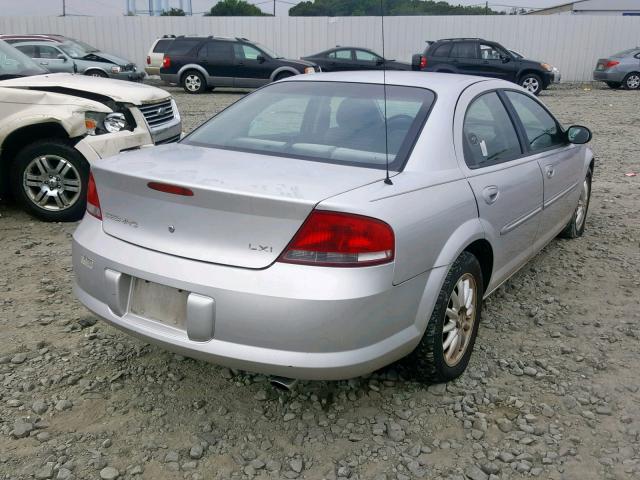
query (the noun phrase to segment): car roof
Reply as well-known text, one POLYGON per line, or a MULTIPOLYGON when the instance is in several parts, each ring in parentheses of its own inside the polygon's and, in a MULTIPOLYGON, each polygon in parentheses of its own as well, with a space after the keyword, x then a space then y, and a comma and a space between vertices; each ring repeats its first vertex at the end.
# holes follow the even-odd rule
MULTIPOLYGON (((471 85, 476 83, 495 79, 475 76, 444 73, 388 70, 389 71, 363 71, 329 72, 292 76, 281 81, 318 81, 359 83, 382 84, 426 88, 436 92, 455 91, 459 92, 471 85)), ((513 82, 501 81, 506 87, 513 86, 513 82)))
POLYGON ((1 34, 0 38, 13 39, 39 40, 46 41, 64 42, 68 38, 61 35, 53 34, 1 34))
POLYGON ((61 44, 65 42, 53 42, 41 39, 25 39, 14 43, 13 46, 28 45, 33 45, 52 46, 54 47, 60 44, 61 44))

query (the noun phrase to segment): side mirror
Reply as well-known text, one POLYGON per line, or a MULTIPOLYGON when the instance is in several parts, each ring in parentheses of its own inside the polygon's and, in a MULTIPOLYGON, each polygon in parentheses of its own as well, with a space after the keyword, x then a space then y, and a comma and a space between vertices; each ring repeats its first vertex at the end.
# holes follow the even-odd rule
POLYGON ((567 139, 570 143, 575 144, 585 144, 589 142, 592 138, 592 132, 586 127, 578 125, 575 125, 568 128, 566 132, 567 139))
POLYGON ((259 62, 257 63, 262 63, 266 62, 266 58, 262 55, 258 55, 256 58, 256 60, 259 62))
POLYGON ((67 58, 66 56, 62 54, 58 54, 56 58, 60 60, 64 60, 62 61, 67 62, 67 58))
POLYGON ((502 63, 509 63, 511 60, 512 59, 508 56, 504 55, 501 56, 502 63))
POLYGON ((377 66, 383 65, 387 62, 383 59, 379 59, 375 61, 377 66))

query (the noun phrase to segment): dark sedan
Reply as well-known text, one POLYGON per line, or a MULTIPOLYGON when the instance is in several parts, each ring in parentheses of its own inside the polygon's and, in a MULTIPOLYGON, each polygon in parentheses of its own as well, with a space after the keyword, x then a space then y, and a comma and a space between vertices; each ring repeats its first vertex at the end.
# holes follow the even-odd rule
POLYGON ((411 64, 387 59, 370 50, 356 47, 337 47, 310 56, 302 57, 303 60, 309 61, 320 66, 322 71, 329 72, 341 71, 364 70, 411 70, 411 64))

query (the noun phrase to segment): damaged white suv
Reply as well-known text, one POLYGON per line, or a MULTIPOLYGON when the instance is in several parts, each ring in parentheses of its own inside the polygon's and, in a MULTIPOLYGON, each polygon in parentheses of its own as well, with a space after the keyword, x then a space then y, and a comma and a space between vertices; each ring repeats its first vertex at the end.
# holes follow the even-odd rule
POLYGON ((70 221, 80 219, 85 211, 87 185, 91 163, 118 153, 148 145, 168 143, 179 140, 182 128, 180 116, 174 101, 166 91, 154 87, 122 81, 69 74, 49 74, 29 58, 0 40, 0 197, 10 193, 31 213, 42 220, 53 221, 70 221))

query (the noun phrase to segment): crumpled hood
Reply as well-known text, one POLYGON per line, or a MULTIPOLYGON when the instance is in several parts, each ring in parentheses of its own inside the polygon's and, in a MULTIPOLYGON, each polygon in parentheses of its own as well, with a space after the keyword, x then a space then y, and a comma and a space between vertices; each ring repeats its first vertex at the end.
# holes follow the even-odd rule
POLYGON ((89 58, 79 58, 74 60, 96 61, 91 58, 91 56, 99 57, 107 61, 115 64, 121 66, 135 63, 115 55, 100 51, 99 51, 89 53, 89 58))
MULTIPOLYGON (((39 75, 0 81, 0 86, 6 87, 42 89, 53 88, 60 88, 88 92, 109 97, 117 102, 128 103, 139 105, 156 102, 170 98, 169 94, 164 90, 144 84, 112 79, 91 77, 78 74, 58 73, 54 74, 39 75)), ((70 91, 68 95, 74 95, 70 91)))

